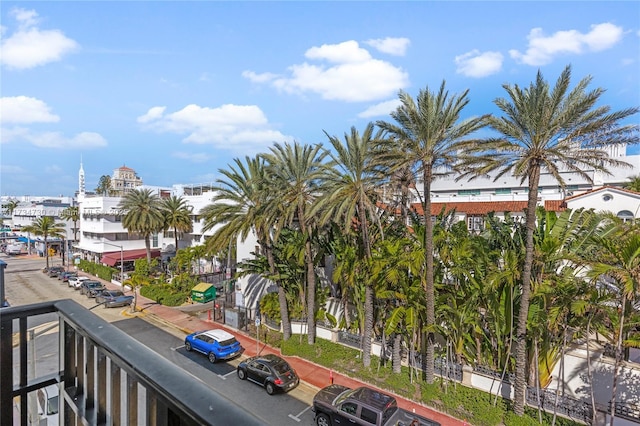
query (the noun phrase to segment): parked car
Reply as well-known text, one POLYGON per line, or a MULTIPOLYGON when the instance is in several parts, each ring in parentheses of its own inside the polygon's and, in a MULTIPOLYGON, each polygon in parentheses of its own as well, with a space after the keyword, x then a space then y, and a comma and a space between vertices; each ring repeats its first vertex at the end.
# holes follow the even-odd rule
POLYGON ((312 410, 315 414, 315 421, 317 426, 331 426, 351 424, 379 426, 413 425, 418 426, 440 426, 440 423, 404 409, 398 407, 396 399, 392 396, 372 388, 364 387, 353 389, 340 385, 334 384, 322 389, 314 395, 312 410))
POLYGON ((296 387, 299 383, 299 378, 294 369, 285 360, 278 356, 273 354, 267 354, 259 356, 252 357, 245 360, 240 363, 237 368, 237 375, 242 380, 246 379, 264 387, 267 393, 271 395, 278 391, 288 392, 296 387))
POLYGON ((73 277, 68 280, 68 286, 73 288, 77 290, 79 290, 81 285, 83 281, 90 280, 90 278, 85 276, 76 276, 78 277, 73 277))
POLYGON ((125 295, 123 291, 119 290, 104 290, 96 296, 96 303, 103 303, 106 308, 111 307, 116 307, 129 306, 132 302, 135 296, 131 295, 125 295))
POLYGON ((65 268, 61 266, 53 266, 48 269, 48 276, 51 277, 57 277, 58 275, 59 274, 65 271, 65 268))
POLYGON ((36 391, 37 415, 37 420, 35 424, 51 426, 57 426, 59 423, 59 403, 60 405, 59 396, 59 392, 58 385, 50 385, 36 391))
POLYGON ((73 277, 77 277, 77 272, 69 271, 64 271, 66 272, 62 272, 57 278, 63 282, 68 282, 69 278, 73 277))
POLYGON ((101 282, 97 281, 89 280, 84 280, 80 288, 80 293, 85 295, 90 298, 96 297, 96 295, 107 288, 101 282))
POLYGON ((244 350, 240 344, 233 335, 223 330, 217 329, 212 330, 196 332, 187 335, 185 339, 185 347, 187 351, 195 350, 208 356, 210 362, 214 363, 218 360, 226 360, 240 355, 244 350))

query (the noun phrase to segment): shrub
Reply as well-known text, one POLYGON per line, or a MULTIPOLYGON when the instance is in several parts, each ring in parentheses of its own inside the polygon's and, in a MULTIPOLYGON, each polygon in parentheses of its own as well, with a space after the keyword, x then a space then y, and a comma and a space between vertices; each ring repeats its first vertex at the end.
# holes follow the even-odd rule
POLYGON ((80 262, 78 265, 79 269, 83 271, 107 281, 111 281, 112 275, 118 272, 118 270, 114 268, 104 265, 84 260, 80 260, 80 262))

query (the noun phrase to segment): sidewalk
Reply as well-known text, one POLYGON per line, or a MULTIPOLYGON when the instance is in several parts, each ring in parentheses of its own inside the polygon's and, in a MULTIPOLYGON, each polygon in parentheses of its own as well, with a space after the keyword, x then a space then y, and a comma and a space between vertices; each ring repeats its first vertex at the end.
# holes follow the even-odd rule
MULTIPOLYGON (((250 357, 256 355, 257 345, 256 339, 238 330, 219 323, 201 319, 173 308, 157 304, 153 301, 138 294, 137 305, 137 310, 143 312, 152 319, 178 329, 186 334, 207 329, 224 329, 234 334, 245 350, 243 355, 250 357)), ((318 389, 322 388, 331 384, 331 376, 333 376, 333 383, 353 388, 361 386, 372 386, 358 380, 330 370, 322 366, 296 356, 283 356, 296 371, 302 381, 318 389)), ((400 407, 408 410, 438 422, 443 426, 465 426, 467 423, 413 401, 394 395, 400 407)), ((281 356, 279 349, 273 348, 261 342, 259 349, 261 353, 273 353, 281 356)), ((100 280, 109 288, 120 288, 117 284, 113 284, 104 280, 100 280)))

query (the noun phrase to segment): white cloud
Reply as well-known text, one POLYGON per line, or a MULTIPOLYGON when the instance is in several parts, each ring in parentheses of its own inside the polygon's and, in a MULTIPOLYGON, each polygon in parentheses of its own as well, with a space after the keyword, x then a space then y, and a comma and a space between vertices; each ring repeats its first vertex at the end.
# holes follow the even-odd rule
POLYGON ((61 119, 57 115, 50 113, 50 107, 43 101, 35 98, 23 96, 18 96, 14 97, 4 97, 0 98, 0 122, 5 123, 28 123, 57 122, 61 119))
POLYGON ((455 57, 455 62, 457 66, 456 73, 469 77, 479 78, 488 76, 496 73, 501 70, 503 59, 503 55, 499 52, 481 52, 477 50, 473 50, 466 53, 455 57))
POLYGON ((165 107, 154 107, 137 120, 146 128, 161 133, 171 133, 187 135, 182 141, 189 143, 204 144, 210 144, 222 149, 227 149, 247 153, 270 146, 275 142, 279 142, 292 140, 292 138, 274 130, 259 107, 251 105, 236 105, 228 104, 215 108, 202 107, 197 105, 191 104, 176 112, 164 114, 165 107))
POLYGON ((305 62, 301 64, 295 64, 289 67, 290 75, 277 77, 273 74, 256 74, 251 71, 245 71, 242 75, 256 82, 268 83, 284 93, 301 94, 309 92, 318 94, 324 99, 352 102, 371 101, 385 98, 395 93, 409 84, 408 74, 400 68, 395 66, 388 62, 372 58, 368 51, 360 47, 356 41, 348 41, 342 43, 309 48, 305 54, 308 59, 328 62, 329 65, 322 64, 316 65, 305 62))
POLYGON ((49 165, 51 166, 46 166, 44 169, 45 173, 50 174, 58 175, 65 172, 65 171, 62 167, 55 165, 49 165))
POLYGON ((211 158, 209 154, 203 153, 196 153, 178 152, 174 152, 172 155, 173 157, 190 161, 196 163, 202 163, 207 161, 211 158))
POLYGON ((22 174, 26 173, 27 170, 25 169, 21 166, 14 165, 0 164, 0 172, 3 174, 22 174))
POLYGON ((70 149, 87 149, 98 148, 107 146, 107 141, 99 134, 92 132, 82 132, 70 138, 65 136, 58 132, 35 132, 26 128, 18 127, 9 128, 3 127, 0 131, 0 143, 4 144, 18 140, 23 140, 35 146, 43 148, 70 149))
POLYGON ((11 15, 16 19, 19 29, 8 37, 4 37, 0 43, 0 62, 9 69, 27 69, 58 61, 66 54, 75 51, 79 46, 77 42, 67 37, 59 30, 42 30, 37 27, 39 17, 35 11, 17 8, 12 10, 11 15))
POLYGON ((382 39, 373 39, 365 41, 365 43, 373 47, 379 51, 388 54, 398 56, 404 56, 408 47, 410 44, 410 40, 407 38, 396 38, 389 37, 382 39))
POLYGON ((255 83, 265 83, 273 80, 279 76, 277 74, 269 73, 264 73, 258 74, 252 71, 243 71, 242 76, 255 83))
POLYGON ((399 99, 393 99, 371 106, 364 111, 358 114, 358 118, 367 118, 388 115, 395 110, 401 103, 399 99))
POLYGON ((84 148, 82 149, 98 148, 107 146, 107 142, 100 134, 92 132, 81 132, 74 136, 69 138, 58 132, 43 132, 39 133, 31 133, 24 138, 34 145, 39 147, 46 148, 73 149, 84 148))
POLYGON ((596 52, 608 49, 620 41, 623 35, 623 29, 615 25, 608 23, 591 25, 591 31, 587 33, 582 33, 576 30, 559 31, 550 36, 545 36, 541 28, 533 28, 528 35, 529 45, 527 50, 524 54, 517 50, 510 50, 509 52, 512 58, 521 63, 534 66, 544 65, 550 63, 554 57, 564 54, 582 54, 588 51, 596 52))

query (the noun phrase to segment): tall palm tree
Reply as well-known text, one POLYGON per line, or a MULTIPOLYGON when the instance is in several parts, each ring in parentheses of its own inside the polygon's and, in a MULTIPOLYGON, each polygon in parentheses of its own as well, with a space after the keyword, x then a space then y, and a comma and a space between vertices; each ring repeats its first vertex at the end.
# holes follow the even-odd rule
POLYGON ((571 171, 591 182, 590 170, 608 173, 608 166, 631 166, 609 156, 606 148, 616 144, 638 144, 638 125, 620 125, 621 121, 638 112, 638 108, 631 108, 612 113, 609 106, 595 106, 605 90, 599 89, 587 91, 592 77, 585 77, 570 91, 571 68, 567 65, 552 89, 539 70, 535 82, 525 89, 515 85, 503 85, 509 98, 498 98, 494 102, 503 113, 503 117, 490 117, 488 121, 490 128, 496 131, 499 136, 481 141, 472 141, 461 146, 463 158, 461 166, 466 168, 459 178, 484 176, 496 171, 495 180, 508 173, 528 184, 528 201, 526 213, 526 240, 521 293, 516 338, 516 370, 514 412, 521 416, 524 412, 525 397, 527 322, 531 289, 531 279, 534 251, 535 213, 541 174, 546 171, 562 187, 566 186, 561 171, 571 171))
POLYGON ((433 247, 433 225, 431 219, 431 202, 430 193, 432 181, 438 174, 450 172, 457 160, 457 144, 484 126, 484 117, 477 117, 461 121, 462 110, 469 103, 468 90, 459 95, 450 96, 443 81, 438 92, 432 92, 427 88, 420 91, 415 101, 403 90, 399 94, 401 105, 390 115, 397 123, 378 121, 377 125, 390 135, 385 159, 393 171, 407 167, 419 174, 419 178, 422 182, 422 207, 423 219, 426 227, 423 244, 425 256, 423 267, 420 272, 424 278, 426 298, 426 352, 424 357, 426 381, 431 384, 434 379, 434 347, 435 301, 433 247))
POLYGON ((44 250, 46 258, 46 267, 49 268, 48 237, 63 238, 66 232, 64 223, 56 223, 53 217, 49 216, 44 216, 39 218, 37 218, 31 225, 23 226, 22 231, 30 233, 38 236, 42 236, 44 240, 44 250))
POLYGON ((144 238, 147 255, 147 261, 151 265, 151 244, 150 239, 151 235, 162 230, 164 225, 162 211, 162 203, 159 196, 149 189, 135 189, 126 194, 124 198, 120 201, 118 208, 124 213, 122 221, 123 227, 130 233, 136 233, 140 235, 144 238))
MULTIPOLYGON (((385 179, 376 163, 375 149, 381 137, 381 131, 374 132, 374 123, 368 123, 361 135, 354 126, 349 134, 344 134, 344 145, 338 137, 326 134, 335 151, 331 155, 334 167, 327 170, 325 191, 315 206, 323 210, 320 223, 325 224, 331 221, 341 221, 343 232, 351 232, 355 219, 359 225, 360 253, 364 265, 371 260, 371 243, 369 233, 369 222, 378 222, 376 190, 385 179)), ((369 279, 365 288, 365 313, 363 333, 363 365, 369 368, 371 360, 371 346, 373 330, 374 303, 373 285, 369 279)))
POLYGON ((285 224, 298 227, 305 238, 305 257, 307 288, 307 308, 308 344, 315 343, 315 307, 316 279, 315 264, 316 258, 312 243, 313 235, 317 228, 317 222, 311 213, 311 206, 315 201, 319 192, 319 185, 325 173, 326 166, 324 163, 327 153, 320 144, 314 145, 302 145, 296 142, 281 144, 277 143, 271 148, 271 152, 262 155, 266 162, 268 169, 268 179, 272 186, 273 196, 271 204, 280 215, 285 224))
POLYGON ((289 318, 285 288, 281 281, 277 279, 276 264, 273 253, 273 234, 277 234, 281 223, 277 210, 277 202, 271 210, 265 207, 273 195, 272 191, 265 175, 265 159, 245 157, 244 163, 239 159, 234 160, 235 165, 228 170, 219 170, 223 177, 217 180, 214 189, 215 193, 211 204, 202 209, 200 213, 204 220, 203 231, 214 229, 214 233, 206 242, 209 251, 218 252, 226 249, 230 241, 238 238, 245 240, 251 231, 254 231, 268 263, 270 275, 278 287, 278 295, 283 332, 283 339, 288 340, 291 335, 291 326, 289 318))
POLYGON ((178 247, 179 233, 188 233, 192 231, 193 227, 191 215, 194 206, 190 206, 184 198, 173 195, 170 197, 162 200, 162 210, 164 218, 164 230, 172 229, 174 233, 175 247, 177 253, 178 247))
POLYGON ((62 211, 59 216, 62 219, 66 221, 72 221, 74 225, 73 229, 74 233, 74 242, 77 242, 77 234, 79 229, 77 227, 77 223, 80 219, 80 214, 78 206, 70 206, 62 211))

